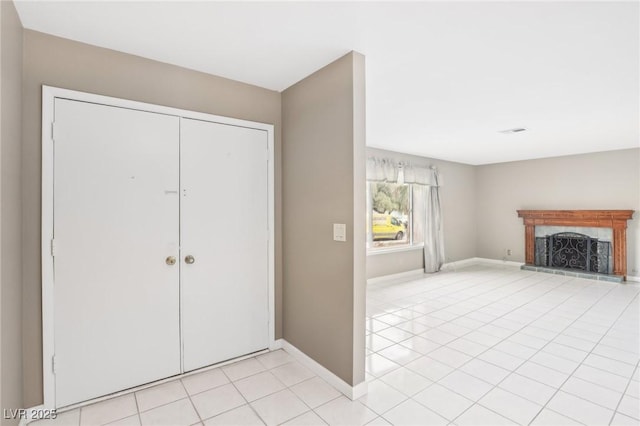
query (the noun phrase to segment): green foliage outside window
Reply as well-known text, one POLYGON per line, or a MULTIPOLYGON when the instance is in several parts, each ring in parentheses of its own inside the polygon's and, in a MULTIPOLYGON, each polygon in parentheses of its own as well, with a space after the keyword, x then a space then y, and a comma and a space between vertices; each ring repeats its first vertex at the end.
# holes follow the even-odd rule
POLYGON ((379 183, 372 183, 371 185, 373 209, 379 213, 383 213, 400 212, 404 214, 408 213, 410 209, 410 194, 408 185, 403 185, 379 183))

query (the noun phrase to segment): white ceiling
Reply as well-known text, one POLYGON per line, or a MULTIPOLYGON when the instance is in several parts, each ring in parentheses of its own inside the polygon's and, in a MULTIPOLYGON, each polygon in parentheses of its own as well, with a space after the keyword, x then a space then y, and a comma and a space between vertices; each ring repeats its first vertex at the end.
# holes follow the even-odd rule
POLYGON ((368 146, 471 164, 481 164, 636 147, 640 146, 639 2, 412 2, 408 3, 354 2, 339 3, 317 2, 84 2, 16 1, 16 5, 24 27, 30 29, 162 61, 280 91, 353 49, 366 55, 367 66, 367 141, 368 146), (498 131, 523 126, 526 132, 505 135, 498 131))

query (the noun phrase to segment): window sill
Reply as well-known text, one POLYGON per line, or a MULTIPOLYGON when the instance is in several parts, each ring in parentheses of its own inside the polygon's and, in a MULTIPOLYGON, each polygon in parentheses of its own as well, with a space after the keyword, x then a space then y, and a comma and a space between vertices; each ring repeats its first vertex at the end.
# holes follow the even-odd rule
POLYGON ((398 247, 383 248, 373 249, 367 249, 367 256, 383 255, 384 254, 403 252, 407 251, 422 250, 425 244, 417 244, 417 245, 398 247))

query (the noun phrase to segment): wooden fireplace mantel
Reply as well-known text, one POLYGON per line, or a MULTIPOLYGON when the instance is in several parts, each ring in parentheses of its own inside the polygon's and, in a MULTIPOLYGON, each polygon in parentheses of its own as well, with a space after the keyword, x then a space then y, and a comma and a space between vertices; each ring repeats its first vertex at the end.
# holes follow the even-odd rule
POLYGON ((517 210, 518 217, 522 217, 525 227, 525 264, 534 266, 535 260, 535 226, 545 225, 550 226, 604 227, 613 229, 613 271, 615 275, 621 275, 626 279, 627 264, 626 243, 626 235, 627 221, 632 218, 634 211, 630 210, 517 210))

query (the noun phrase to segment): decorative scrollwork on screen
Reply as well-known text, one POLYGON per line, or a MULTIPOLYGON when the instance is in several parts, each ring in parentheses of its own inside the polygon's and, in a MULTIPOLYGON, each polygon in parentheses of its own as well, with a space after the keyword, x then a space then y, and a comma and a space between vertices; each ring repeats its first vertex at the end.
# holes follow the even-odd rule
POLYGON ((609 262, 611 246, 610 242, 602 241, 584 234, 569 232, 564 232, 535 238, 535 265, 574 270, 581 270, 587 272, 603 273, 605 274, 609 273, 609 262))

